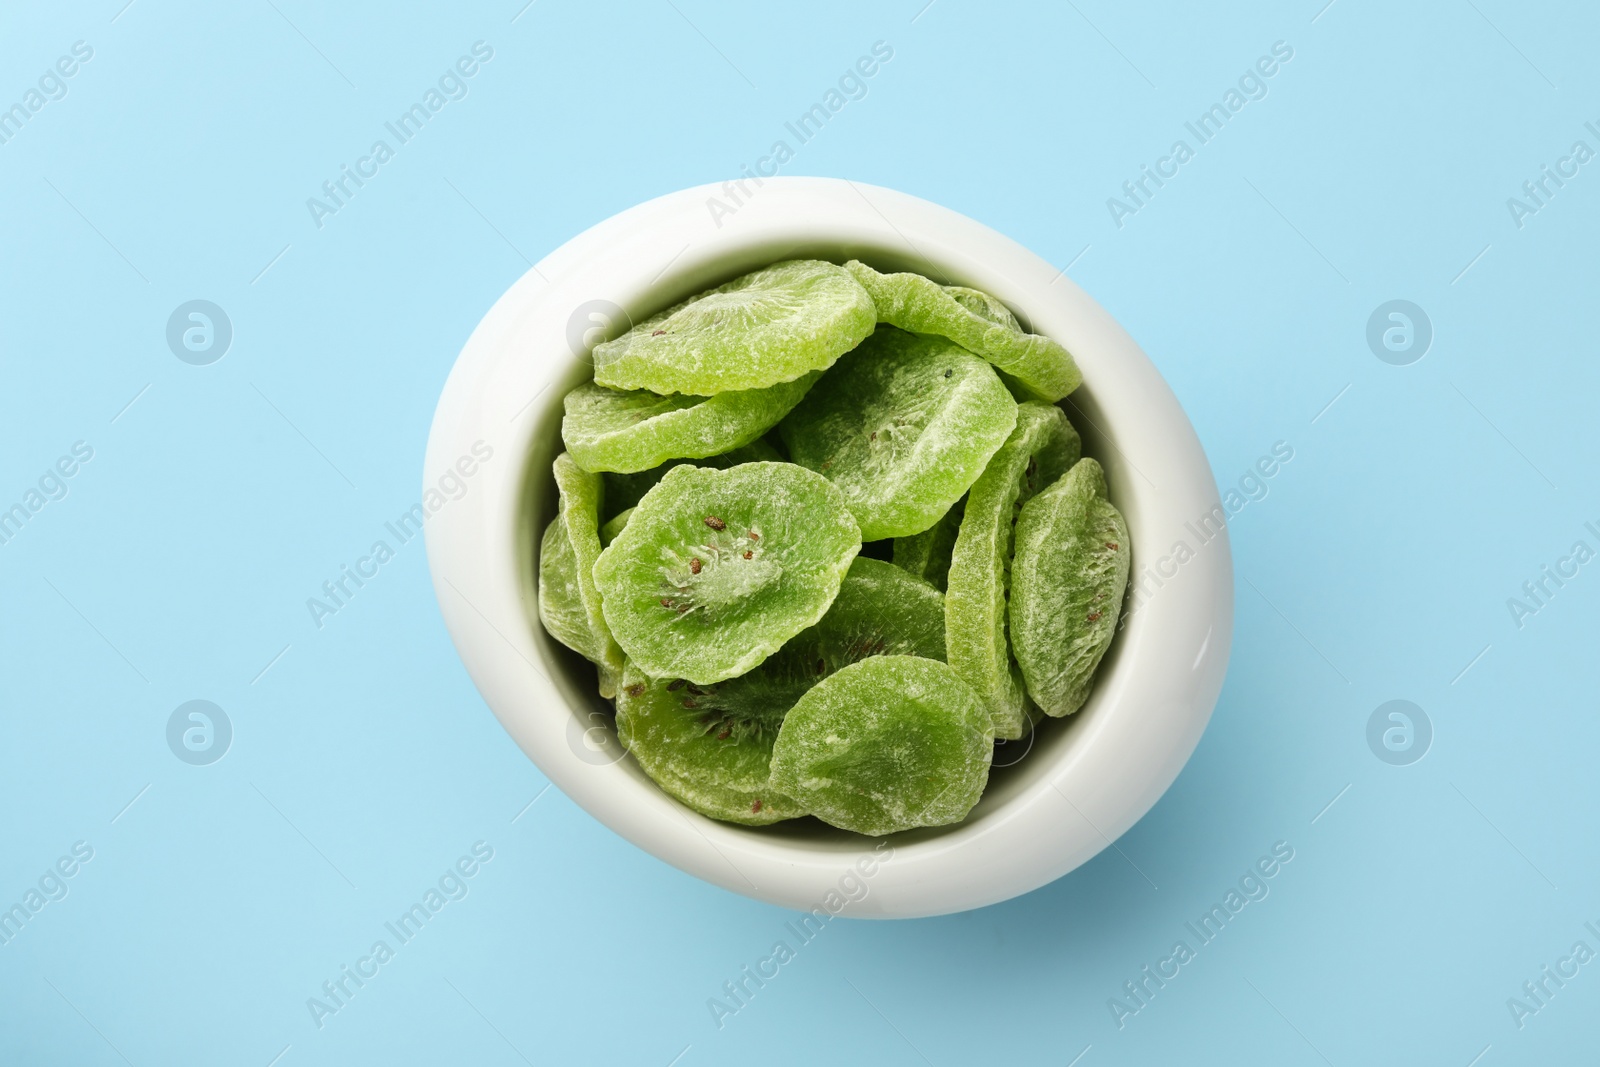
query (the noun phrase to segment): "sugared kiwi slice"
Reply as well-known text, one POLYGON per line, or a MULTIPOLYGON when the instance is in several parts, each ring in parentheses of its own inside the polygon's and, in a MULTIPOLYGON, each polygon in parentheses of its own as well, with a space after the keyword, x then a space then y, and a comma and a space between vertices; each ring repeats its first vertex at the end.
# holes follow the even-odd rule
POLYGON ((1018 407, 1018 425, 970 490, 951 557, 946 590, 946 620, 950 664, 978 693, 990 709, 998 738, 1019 739, 1027 729, 1023 677, 1013 659, 1007 636, 1007 568, 1012 555, 1013 527, 1020 507, 1079 460, 1080 437, 1057 406, 1027 401, 1018 407))
POLYGON ((871 297, 845 268, 820 260, 790 260, 757 270, 681 303, 642 322, 623 336, 594 348, 595 381, 609 388, 708 396, 730 391, 764 388, 826 368, 873 331, 878 315, 871 297))
POLYGON ((824 475, 840 487, 867 540, 906 536, 928 530, 964 494, 1015 426, 1017 405, 990 365, 948 340, 883 328, 838 363, 780 424, 779 431, 794 462, 824 475))
POLYGON ((1024 396, 1053 403, 1070 394, 1083 380, 1071 354, 1064 346, 1045 336, 1026 333, 1008 307, 986 292, 959 286, 946 286, 914 273, 880 273, 858 261, 850 261, 846 266, 873 298, 880 321, 908 330, 947 337, 997 366, 1024 396))
POLYGON ((1061 478, 1025 505, 1017 522, 1009 614, 1012 644, 1030 695, 1048 715, 1060 717, 1078 710, 1088 697, 1096 668, 1113 639, 1126 588, 1131 559, 1128 529, 1121 513, 1107 500, 1104 473, 1095 459, 1082 459, 1061 478))
POLYGON ((839 491, 825 479, 791 463, 746 463, 724 471, 682 465, 671 470, 641 499, 627 523, 594 564, 594 579, 603 599, 605 617, 622 648, 644 673, 657 678, 683 678, 703 686, 746 673, 826 612, 861 544, 860 532, 839 491))
POLYGON ((841 668, 875 655, 913 655, 944 659, 944 616, 941 594, 892 565, 857 556, 827 614, 747 674, 705 687, 681 679, 653 679, 630 668, 618 697, 618 733, 645 770, 669 793, 703 814, 740 823, 761 824, 806 813, 792 799, 768 786, 765 769, 785 713, 813 686, 841 668))
POLYGON ((773 748, 770 785, 831 825, 865 834, 881 835, 922 826, 946 825, 963 819, 979 799, 988 779, 994 738, 991 716, 976 694, 944 662, 914 656, 874 656, 840 670, 809 690, 786 715, 773 748))
POLYGON ((538 597, 541 617, 552 636, 597 664, 600 695, 613 697, 622 666, 622 651, 613 639, 602 609, 600 595, 592 576, 594 564, 601 553, 598 516, 603 489, 600 477, 583 470, 564 452, 554 461, 553 470, 559 493, 559 514, 541 538, 538 597))
POLYGON ((663 396, 643 390, 614 390, 588 382, 566 395, 562 434, 568 451, 581 466, 590 471, 642 472, 675 458, 696 459, 719 455, 756 441, 800 401, 819 375, 814 371, 795 380, 760 389, 722 393, 708 397, 675 394, 663 396))

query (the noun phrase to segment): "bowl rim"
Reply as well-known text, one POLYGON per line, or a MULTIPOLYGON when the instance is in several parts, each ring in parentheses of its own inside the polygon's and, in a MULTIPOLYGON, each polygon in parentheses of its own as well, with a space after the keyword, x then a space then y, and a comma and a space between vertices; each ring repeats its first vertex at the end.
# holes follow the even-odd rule
POLYGON ((429 491, 452 469, 464 475, 466 491, 429 509, 424 526, 430 571, 446 627, 471 678, 508 733, 559 789, 619 835, 690 874, 739 893, 783 906, 865 918, 938 915, 998 902, 1045 885, 1093 857, 1139 820, 1169 787, 1199 742, 1221 689, 1232 637, 1233 580, 1225 512, 1199 439, 1166 382, 1129 335, 1059 268, 974 219, 902 192, 842 179, 787 177, 688 188, 632 207, 578 234, 528 270, 492 306, 465 343, 440 393, 422 471, 429 491), (701 817, 666 796, 623 754, 592 684, 538 624, 533 576, 537 535, 554 508, 549 463, 559 448, 561 397, 591 372, 586 356, 595 323, 609 324, 608 337, 671 302, 765 263, 809 255, 917 271, 996 294, 1030 327, 1067 344, 1084 372, 1085 385, 1068 400, 1068 414, 1106 470, 1112 498, 1127 517, 1134 551, 1127 616, 1085 708, 1051 733, 962 824, 871 839, 844 832, 739 827, 701 817))

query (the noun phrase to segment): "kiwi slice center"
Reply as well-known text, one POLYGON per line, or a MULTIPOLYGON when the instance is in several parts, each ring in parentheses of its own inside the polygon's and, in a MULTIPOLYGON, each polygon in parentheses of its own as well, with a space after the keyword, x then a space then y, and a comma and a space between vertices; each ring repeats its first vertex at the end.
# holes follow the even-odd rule
POLYGON ((708 516, 706 523, 710 535, 704 544, 695 546, 662 570, 665 586, 659 603, 675 617, 684 617, 692 612, 713 616, 734 613, 746 606, 761 592, 779 583, 785 573, 782 564, 766 555, 758 532, 751 530, 737 532, 720 519, 708 516))
POLYGON ((695 715, 707 736, 734 742, 752 741, 770 745, 775 738, 787 711, 809 687, 808 683, 789 674, 771 675, 752 674, 738 680, 741 684, 731 686, 726 683, 703 687, 679 681, 668 685, 687 713, 695 715))

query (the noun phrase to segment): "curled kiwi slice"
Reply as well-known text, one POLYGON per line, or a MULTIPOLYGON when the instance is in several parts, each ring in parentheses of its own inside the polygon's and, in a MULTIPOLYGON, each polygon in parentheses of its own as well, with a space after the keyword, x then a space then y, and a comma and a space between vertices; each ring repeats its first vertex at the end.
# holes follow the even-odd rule
POLYGON ((784 718, 771 754, 771 785, 825 821, 840 828, 875 836, 923 826, 945 825, 961 821, 977 802, 987 782, 993 753, 992 717, 977 696, 944 662, 912 656, 874 656, 839 670, 806 692, 784 718))
POLYGON ((818 260, 790 260, 761 269, 693 297, 642 322, 622 337, 597 345, 593 352, 596 383, 616 389, 708 396, 730 391, 764 388, 826 368, 872 332, 878 317, 872 298, 844 267, 818 260))
POLYGON ((709 817, 747 824, 767 823, 805 813, 799 804, 768 785, 766 768, 784 714, 814 685, 841 668, 874 655, 913 655, 944 659, 944 614, 941 594, 891 565, 857 556, 827 614, 747 674, 705 687, 680 679, 652 679, 630 666, 618 696, 618 731, 641 765, 668 793, 709 817))
POLYGON ((1084 459, 1023 507, 1016 526, 1009 612, 1012 644, 1030 695, 1049 716, 1062 717, 1079 709, 1089 696, 1095 670, 1113 639, 1126 588, 1131 558, 1127 526, 1120 512, 1107 500, 1104 473, 1095 459, 1084 459))
POLYGON ((702 707, 715 707, 730 715, 748 717, 775 716, 779 718, 809 688, 837 670, 873 655, 915 655, 943 661, 945 657, 945 623, 942 594, 889 563, 858 556, 851 564, 835 600, 821 620, 797 635, 752 671, 706 688, 697 699, 702 707))
POLYGON ((1071 354, 1059 343, 1047 337, 1026 333, 1008 308, 991 295, 966 287, 944 286, 915 273, 880 273, 858 261, 851 261, 845 266, 872 296, 880 321, 911 331, 945 336, 993 363, 1028 397, 1054 403, 1073 391, 1081 382, 1081 375, 1071 354))
POLYGON ((696 459, 718 455, 755 442, 801 400, 821 373, 815 372, 767 388, 728 392, 706 397, 677 394, 663 396, 644 390, 619 391, 588 382, 566 395, 562 435, 569 453, 586 470, 630 473, 648 470, 674 458, 696 459))
POLYGON ((657 678, 684 678, 703 687, 747 672, 825 614, 861 544, 860 531, 837 488, 823 478, 794 464, 757 462, 722 471, 685 465, 673 468, 642 498, 616 539, 600 553, 593 572, 606 619, 621 646, 642 672, 657 678))
POLYGON ((593 565, 601 553, 598 517, 603 486, 599 476, 583 470, 564 452, 552 464, 559 494, 559 514, 541 538, 538 597, 541 617, 552 636, 597 664, 601 696, 613 697, 622 664, 622 652, 612 637, 602 609, 600 595, 592 577, 593 565), (579 626, 580 620, 588 632, 585 638, 579 626))
POLYGON ((547 631, 562 644, 595 662, 603 658, 604 652, 597 642, 586 613, 579 584, 577 561, 564 525, 559 515, 548 524, 541 538, 538 565, 538 606, 541 620, 547 631))
POLYGON ((1013 528, 1020 507, 1066 472, 1080 458, 1080 437, 1059 408, 1034 401, 1019 405, 1017 426, 1003 446, 996 452, 969 493, 950 561, 945 604, 950 664, 982 698, 994 717, 996 737, 1019 739, 1027 730, 1023 677, 1012 657, 1007 636, 1007 567, 1012 554, 1013 528))
POLYGON ((769 784, 769 761, 786 706, 759 702, 732 709, 716 704, 705 689, 679 678, 670 682, 649 678, 630 663, 625 669, 617 701, 618 738, 652 779, 669 795, 706 817, 747 825, 763 825, 806 814, 802 807, 769 784))
POLYGON ((990 365, 949 340, 886 328, 878 330, 823 378, 778 427, 794 462, 824 475, 841 489, 867 540, 907 536, 929 529, 964 494, 1016 425, 1017 405, 990 365))

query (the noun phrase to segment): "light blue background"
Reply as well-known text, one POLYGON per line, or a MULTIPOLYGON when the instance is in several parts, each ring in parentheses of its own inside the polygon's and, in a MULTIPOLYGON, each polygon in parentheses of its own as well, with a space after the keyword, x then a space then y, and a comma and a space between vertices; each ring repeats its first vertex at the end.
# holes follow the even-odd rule
POLYGON ((99 0, 0 13, 0 106, 9 106, 78 39, 95 55, 0 151, 0 508, 14 503, 79 439, 95 456, 0 552, 0 906, 10 906, 77 840, 95 855, 0 953, 0 1063, 19 1064, 619 1063, 1446 1064, 1566 1063, 1593 1044, 1600 962, 1585 967, 1519 1030, 1505 1003, 1600 921, 1594 647, 1600 567, 1588 566, 1519 630, 1505 603, 1597 521, 1594 334, 1600 163, 1590 163, 1519 230, 1505 203, 1600 119, 1595 10, 1579 3, 1298 3, 994 5, 957 0, 785 6, 666 0, 612 9, 560 0, 397 6, 99 0), (529 263, 596 221, 659 193, 735 175, 879 39, 895 56, 785 170, 890 185, 973 215, 1063 266, 1142 343, 1188 409, 1225 488, 1281 440, 1295 456, 1233 523, 1239 615, 1230 674, 1210 729, 1169 795, 1112 849, 1057 883, 1001 906, 930 921, 831 924, 719 1031, 705 1002, 784 936, 789 913, 700 884, 623 842, 552 789, 494 722, 451 650, 415 540, 319 631, 304 603, 418 497, 424 439, 443 379, 472 326, 529 263), (319 1030, 305 1004, 477 840, 495 849, 469 888, 319 1030), (1296 856, 1223 934, 1120 1030, 1106 1004, 1279 840, 1296 856), (479 39, 494 59, 321 230, 304 204, 479 39), (1230 124, 1119 230, 1105 205, 1278 40, 1295 54, 1230 124), (220 363, 180 363, 163 339, 171 310, 197 297, 224 307, 236 334, 220 363), (1366 347, 1368 314, 1396 297, 1425 308, 1436 336, 1421 362, 1391 367, 1366 347), (1367 748, 1367 717, 1395 697, 1425 708, 1436 737, 1420 763, 1390 767, 1367 748), (167 716, 196 697, 224 707, 235 737, 220 763, 190 767, 166 747, 167 716))

